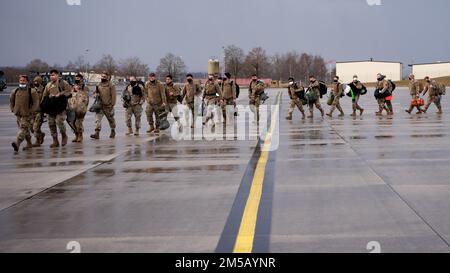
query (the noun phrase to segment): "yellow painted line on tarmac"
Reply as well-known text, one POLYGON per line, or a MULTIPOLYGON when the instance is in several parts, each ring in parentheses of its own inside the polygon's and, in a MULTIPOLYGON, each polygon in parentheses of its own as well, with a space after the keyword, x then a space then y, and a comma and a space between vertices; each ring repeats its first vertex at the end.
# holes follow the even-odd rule
MULTIPOLYGON (((271 125, 266 137, 257 163, 252 182, 249 194, 244 211, 234 247, 233 253, 250 253, 252 252, 255 233, 258 212, 262 194, 266 166, 269 156, 272 139, 272 134, 278 120, 279 112, 279 107, 275 107, 274 113, 272 114, 271 125)), ((276 106, 280 103, 281 92, 277 93, 276 106)))

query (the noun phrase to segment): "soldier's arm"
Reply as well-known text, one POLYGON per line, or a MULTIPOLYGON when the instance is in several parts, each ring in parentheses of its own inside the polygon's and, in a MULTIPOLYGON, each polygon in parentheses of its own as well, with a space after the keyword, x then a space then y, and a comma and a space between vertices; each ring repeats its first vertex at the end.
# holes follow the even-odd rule
POLYGON ((15 100, 16 96, 15 97, 17 90, 17 89, 13 91, 12 91, 10 95, 10 108, 11 112, 13 112, 15 104, 15 100))
POLYGON ((222 91, 218 84, 215 84, 216 93, 219 94, 219 100, 222 100, 223 96, 222 91))
POLYGON ((72 93, 73 88, 72 87, 67 81, 63 81, 63 86, 62 95, 65 95, 66 97, 70 97, 72 93))
POLYGON ((34 90, 33 89, 31 93, 32 99, 32 103, 31 112, 34 113, 38 111, 39 107, 39 97, 38 93, 34 90))
POLYGON ((164 88, 162 84, 159 84, 159 89, 162 100, 163 105, 167 105, 167 100, 164 88))
POLYGON ((50 92, 49 94, 48 84, 47 84, 44 89, 42 99, 43 102, 44 97, 49 96, 50 92))
POLYGON ((427 91, 428 93, 429 88, 429 84, 426 84, 423 91, 423 95, 426 95, 427 91))
POLYGON ((115 106, 116 102, 116 96, 117 98, 116 89, 114 85, 112 85, 110 91, 111 89, 111 100, 112 106, 115 106))
POLYGON ((233 100, 236 100, 236 85, 233 81, 232 88, 232 92, 233 100))
POLYGON ((383 89, 379 92, 382 93, 383 93, 389 89, 389 83, 386 81, 384 81, 383 85, 383 89))

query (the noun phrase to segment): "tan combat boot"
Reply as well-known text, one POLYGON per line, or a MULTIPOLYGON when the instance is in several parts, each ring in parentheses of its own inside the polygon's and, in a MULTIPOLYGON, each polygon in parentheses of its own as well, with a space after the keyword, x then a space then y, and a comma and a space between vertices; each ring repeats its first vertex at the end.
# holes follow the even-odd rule
POLYGON ((128 133, 127 131, 126 136, 131 136, 133 133, 133 131, 131 127, 128 127, 128 133))
POLYGON ((22 141, 22 140, 17 139, 16 142, 11 143, 12 147, 13 147, 15 152, 18 152, 19 150, 20 145, 22 141))
POLYGON ((75 133, 75 138, 71 141, 75 143, 78 142, 79 142, 78 137, 78 133, 75 133))
POLYGON ((116 135, 115 129, 111 129, 111 132, 109 138, 114 139, 116 135))
POLYGON ((139 136, 139 132, 140 128, 136 128, 135 131, 134 135, 137 136, 139 136))
POLYGON ((50 146, 50 148, 55 148, 59 147, 59 143, 57 135, 53 135, 55 136, 52 136, 53 140, 53 142, 50 146))
POLYGON ((33 145, 31 140, 31 136, 30 136, 26 138, 27 145, 23 148, 23 151, 29 150, 33 148, 33 145))
POLYGON ((62 134, 62 139, 61 144, 63 147, 67 145, 68 139, 68 137, 66 133, 62 133, 61 136, 62 134))
POLYGON ((98 140, 100 138, 99 133, 101 132, 97 131, 93 134, 89 136, 93 139, 97 139, 98 140))

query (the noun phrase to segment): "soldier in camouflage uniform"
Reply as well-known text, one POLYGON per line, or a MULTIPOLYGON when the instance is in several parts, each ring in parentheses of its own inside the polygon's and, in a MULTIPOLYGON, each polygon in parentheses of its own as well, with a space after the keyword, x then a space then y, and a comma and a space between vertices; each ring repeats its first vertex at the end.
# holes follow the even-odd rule
POLYGON ((249 86, 249 100, 250 110, 254 113, 256 122, 259 122, 260 115, 259 110, 260 105, 261 101, 260 97, 264 92, 265 87, 263 82, 259 80, 256 74, 252 74, 252 80, 249 86))
POLYGON ((344 112, 340 104, 340 100, 342 95, 344 91, 343 89, 343 85, 339 82, 339 77, 337 76, 335 76, 333 80, 332 89, 333 101, 328 114, 327 112, 327 116, 332 117, 332 115, 333 111, 337 108, 340 112, 339 117, 343 117, 344 116, 344 112))
POLYGON ((222 87, 222 109, 223 119, 227 122, 231 121, 234 117, 234 110, 236 102, 236 87, 235 83, 231 80, 231 74, 227 72, 226 74, 225 72, 225 77, 223 78, 222 87))
POLYGON ((72 142, 79 143, 83 142, 83 135, 84 129, 83 124, 89 102, 89 89, 84 83, 84 78, 81 74, 77 74, 75 78, 75 84, 72 91, 72 97, 69 99, 68 104, 69 109, 75 113, 74 131, 75 137, 72 142))
POLYGON ((149 73, 149 79, 145 85, 145 91, 147 102, 147 107, 146 111, 147 119, 149 126, 147 133, 159 133, 160 120, 160 116, 164 111, 167 104, 164 90, 164 86, 156 79, 155 73, 149 73))
MULTIPOLYGON (((392 88, 385 76, 379 73, 377 76, 377 84, 376 89, 379 90, 379 93, 382 94, 386 92, 390 92, 392 88)), ((379 111, 374 113, 377 115, 382 115, 383 109, 384 111, 385 109, 388 114, 389 115, 393 115, 392 103, 388 100, 385 99, 387 98, 377 98, 378 105, 379 107, 379 111)))
POLYGON ((141 127, 141 118, 143 110, 142 106, 145 101, 145 97, 144 92, 145 88, 142 84, 138 83, 136 77, 132 76, 129 80, 130 80, 130 84, 126 87, 122 95, 122 98, 125 109, 126 119, 126 125, 128 129, 127 136, 133 135, 132 122, 132 117, 134 114, 135 120, 135 131, 134 135, 137 136, 139 135, 139 131, 141 127))
MULTIPOLYGON (((38 108, 36 112, 32 115, 31 121, 32 131, 36 139, 36 141, 34 145, 33 143, 33 147, 39 147, 43 144, 45 135, 46 134, 42 132, 42 126, 44 118, 44 114, 40 110, 39 104, 38 103, 38 108)), ((33 87, 34 91, 38 94, 39 102, 41 102, 43 98, 43 94, 45 86, 43 84, 43 80, 40 76, 36 76, 33 80, 33 87)))
MULTIPOLYGON (((423 87, 421 83, 414 78, 416 77, 412 74, 410 74, 409 79, 409 87, 410 93, 412 100, 420 98, 420 95, 422 92, 423 87)), ((404 111, 410 114, 414 108, 417 108, 418 111, 417 114, 421 114, 423 111, 419 105, 413 105, 411 101, 411 103, 409 109, 404 111)))
POLYGON ((116 88, 111 82, 109 78, 109 74, 107 72, 103 72, 101 76, 101 83, 96 86, 96 90, 93 97, 99 97, 101 102, 101 112, 96 113, 95 120, 96 129, 95 127, 95 133, 90 136, 93 139, 99 139, 102 125, 101 125, 103 117, 106 116, 108 122, 111 129, 110 138, 115 138, 116 132, 116 124, 114 116, 114 107, 116 103, 116 88))
POLYGON ((181 125, 179 120, 178 109, 178 101, 180 94, 181 96, 181 91, 179 86, 174 85, 172 74, 171 76, 170 74, 166 76, 165 85, 165 94, 167 102, 168 111, 170 111, 174 117, 176 123, 178 127, 179 129, 181 125))
POLYGON ((205 83, 204 90, 203 99, 205 102, 207 108, 205 121, 203 123, 204 125, 208 123, 209 120, 212 120, 214 127, 214 112, 216 112, 216 108, 218 103, 222 103, 221 89, 218 83, 215 81, 214 77, 215 76, 210 74, 208 77, 208 81, 205 83))
POLYGON ((33 114, 37 110, 39 103, 39 99, 38 95, 35 90, 28 87, 28 76, 21 76, 19 80, 19 88, 12 92, 10 96, 10 108, 12 113, 14 113, 17 119, 17 123, 19 130, 17 134, 16 141, 11 144, 15 151, 18 152, 21 143, 26 139, 27 145, 23 150, 31 149, 33 146, 31 140, 31 135, 30 133, 31 129, 30 120, 33 114))
MULTIPOLYGON (((62 113, 55 115, 57 116, 48 115, 49 128, 53 139, 53 143, 49 147, 54 148, 59 147, 58 134, 58 128, 62 136, 61 145, 64 146, 67 144, 68 138, 66 132, 66 128, 65 123, 67 118, 66 111, 63 111, 62 113)), ((56 70, 51 70, 50 73, 50 82, 45 86, 43 97, 49 96, 50 97, 56 97, 63 96, 70 97, 72 88, 66 81, 59 79, 59 72, 56 70)))
POLYGON ((434 103, 436 106, 438 110, 437 114, 442 114, 441 97, 439 90, 439 83, 427 76, 425 79, 426 82, 424 88, 423 95, 425 96, 428 92, 428 98, 424 108, 423 113, 426 113, 431 104, 434 103))
POLYGON ((316 76, 311 76, 309 77, 310 83, 308 89, 314 96, 316 99, 313 101, 308 101, 310 114, 307 118, 313 118, 314 109, 314 105, 321 113, 322 119, 324 116, 324 111, 320 103, 320 85, 319 81, 314 77, 316 76))
POLYGON ((302 100, 301 99, 298 95, 298 93, 302 91, 304 92, 304 87, 300 84, 295 82, 295 79, 291 77, 289 80, 288 94, 290 98, 290 105, 287 117, 285 118, 288 120, 292 120, 292 116, 296 106, 298 108, 302 115, 302 119, 305 119, 305 112, 303 106, 302 100))
POLYGON ((186 77, 186 82, 182 90, 182 98, 183 96, 184 103, 189 109, 191 113, 192 117, 192 121, 191 128, 195 128, 195 122, 197 117, 197 113, 198 109, 195 109, 195 98, 196 96, 200 96, 202 94, 202 90, 201 85, 195 82, 194 82, 192 74, 187 74, 186 77))

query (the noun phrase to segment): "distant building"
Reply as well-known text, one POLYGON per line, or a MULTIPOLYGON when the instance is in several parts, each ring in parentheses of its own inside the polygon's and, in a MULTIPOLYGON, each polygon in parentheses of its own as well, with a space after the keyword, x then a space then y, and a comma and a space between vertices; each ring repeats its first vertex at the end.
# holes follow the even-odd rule
POLYGON ((432 78, 436 78, 450 76, 450 62, 437 62, 435 63, 426 63, 414 64, 408 65, 411 67, 411 71, 416 77, 416 79, 423 79, 424 77, 429 76, 432 78))
POLYGON ((340 81, 347 83, 351 82, 354 75, 358 75, 359 81, 367 83, 376 81, 376 76, 379 72, 387 76, 387 78, 394 81, 398 81, 402 80, 402 76, 403 64, 399 62, 381 61, 376 61, 372 60, 358 61, 336 62, 336 75, 340 76, 340 81))

